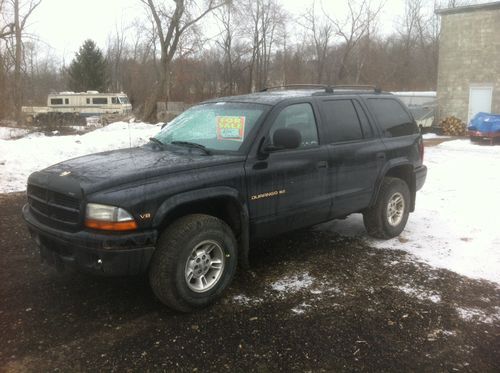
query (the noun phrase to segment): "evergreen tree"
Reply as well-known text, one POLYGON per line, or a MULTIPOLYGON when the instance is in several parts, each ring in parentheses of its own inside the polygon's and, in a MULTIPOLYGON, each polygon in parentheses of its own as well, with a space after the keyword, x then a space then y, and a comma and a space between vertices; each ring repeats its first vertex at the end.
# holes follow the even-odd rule
POLYGON ((69 77, 69 85, 70 89, 76 92, 82 92, 90 90, 106 91, 108 85, 107 68, 107 63, 102 53, 93 41, 89 39, 83 43, 69 67, 68 71, 69 77))

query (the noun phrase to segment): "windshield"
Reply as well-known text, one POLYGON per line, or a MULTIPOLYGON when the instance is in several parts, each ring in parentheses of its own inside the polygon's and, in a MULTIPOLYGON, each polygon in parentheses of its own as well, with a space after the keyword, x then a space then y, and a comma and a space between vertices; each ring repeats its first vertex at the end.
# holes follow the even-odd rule
POLYGON ((128 97, 126 96, 120 96, 119 99, 122 105, 123 104, 128 104, 129 102, 128 97))
POLYGON ((239 103, 221 102, 197 105, 193 107, 181 114, 163 128, 161 132, 154 137, 164 144, 169 144, 183 142, 188 142, 202 145, 208 149, 227 151, 238 151, 254 126, 265 110, 266 106, 257 104, 239 103))

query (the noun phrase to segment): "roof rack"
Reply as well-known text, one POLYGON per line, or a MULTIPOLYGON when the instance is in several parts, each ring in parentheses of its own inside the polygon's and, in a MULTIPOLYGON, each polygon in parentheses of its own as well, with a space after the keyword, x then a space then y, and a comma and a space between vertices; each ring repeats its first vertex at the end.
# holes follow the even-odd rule
POLYGON ((293 89, 311 89, 318 88, 325 89, 325 93, 326 92, 332 93, 333 91, 329 85, 321 84, 288 84, 286 85, 267 87, 259 91, 260 92, 265 92, 271 90, 277 90, 282 89, 280 90, 293 89))
POLYGON ((345 89, 345 90, 349 89, 356 90, 372 90, 376 93, 381 93, 382 91, 378 86, 370 85, 337 85, 330 87, 333 89, 345 89))
POLYGON ((318 84, 290 84, 286 85, 267 87, 259 91, 264 92, 271 90, 301 89, 309 89, 320 88, 325 90, 325 93, 334 93, 335 89, 354 90, 372 90, 376 93, 381 93, 382 91, 378 86, 370 85, 336 85, 330 86, 332 85, 318 84))

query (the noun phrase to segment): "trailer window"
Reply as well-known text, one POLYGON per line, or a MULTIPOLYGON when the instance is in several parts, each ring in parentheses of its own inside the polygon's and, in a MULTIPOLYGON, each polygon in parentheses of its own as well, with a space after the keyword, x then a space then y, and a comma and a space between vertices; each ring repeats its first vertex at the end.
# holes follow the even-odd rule
POLYGON ((65 104, 69 104, 69 100, 67 97, 65 100, 65 104))
POLYGON ((86 101, 87 104, 90 104, 90 98, 87 98, 86 101))
POLYGON ((96 97, 98 98, 93 98, 92 100, 93 104, 107 104, 108 102, 107 98, 105 97, 96 97))
POLYGON ((63 103, 63 99, 61 98, 52 98, 50 101, 51 105, 62 105, 63 103))

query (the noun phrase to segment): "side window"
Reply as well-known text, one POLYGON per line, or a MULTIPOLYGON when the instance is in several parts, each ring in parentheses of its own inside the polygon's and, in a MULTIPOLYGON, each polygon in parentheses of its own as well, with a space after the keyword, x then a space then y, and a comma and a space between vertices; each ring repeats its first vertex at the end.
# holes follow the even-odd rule
POLYGON ((112 104, 119 104, 119 101, 117 97, 112 97, 112 104))
POLYGON ((52 98, 50 101, 51 105, 62 105, 63 103, 63 99, 61 98, 52 98))
POLYGON ((365 112, 363 108, 358 101, 354 100, 353 102, 361 125, 364 137, 365 138, 372 138, 373 136, 373 130, 370 124, 365 112))
POLYGON ((377 119, 379 124, 382 128, 386 137, 398 137, 418 133, 418 128, 411 118, 398 101, 391 99, 376 98, 372 99, 367 99, 371 110, 377 119))
POLYGON ((69 104, 69 100, 67 97, 65 100, 65 104, 69 104))
POLYGON ((105 97, 96 97, 98 98, 93 98, 92 101, 93 104, 106 104, 108 103, 108 99, 105 97))
POLYGON ((276 118, 271 128, 270 133, 271 140, 272 142, 273 135, 276 130, 280 128, 292 128, 297 130, 301 133, 302 139, 300 148, 304 148, 318 145, 318 135, 316 122, 312 108, 309 103, 303 103, 299 104, 293 104, 283 109, 276 118))
POLYGON ((352 100, 332 100, 330 101, 324 101, 321 103, 324 120, 327 125, 329 133, 329 142, 331 143, 363 139, 363 134, 358 116, 353 104, 352 100))
POLYGON ((90 98, 86 98, 86 103, 89 104, 90 104, 90 98))

